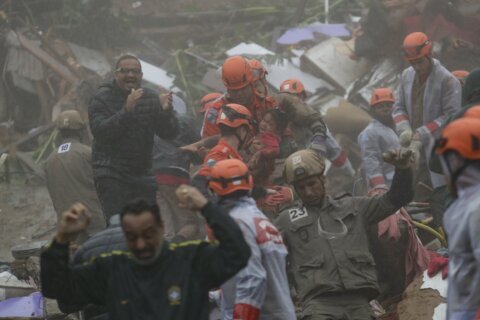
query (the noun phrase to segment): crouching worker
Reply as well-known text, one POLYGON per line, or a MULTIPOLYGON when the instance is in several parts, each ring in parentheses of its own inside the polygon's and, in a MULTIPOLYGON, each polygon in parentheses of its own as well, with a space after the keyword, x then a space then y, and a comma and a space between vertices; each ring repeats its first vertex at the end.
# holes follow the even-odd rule
POLYGON ((288 258, 289 273, 293 275, 296 292, 303 311, 302 320, 350 319, 371 320, 369 301, 375 298, 379 292, 374 261, 368 247, 367 228, 394 213, 401 207, 409 202, 413 197, 411 162, 412 151, 403 149, 399 149, 385 154, 384 160, 395 166, 395 173, 390 191, 380 196, 370 197, 359 197, 345 196, 338 199, 334 199, 326 195, 324 182, 325 159, 313 150, 302 150, 292 154, 287 158, 284 169, 285 180, 293 186, 301 200, 299 204, 281 213, 275 224, 281 231, 289 253, 288 258))
MULTIPOLYGON (((259 319, 270 320, 296 320, 294 307, 290 295, 286 271, 286 258, 287 252, 280 233, 270 221, 257 207, 255 201, 250 196, 253 186, 253 180, 245 163, 237 159, 230 159, 217 162, 211 169, 208 187, 219 196, 219 203, 238 224, 243 232, 243 236, 250 247, 252 254, 247 266, 234 277, 222 285, 221 306, 222 320, 255 320, 259 319)), ((216 230, 213 230, 216 237, 216 230)))
POLYGON ((208 290, 219 286, 246 266, 251 253, 237 224, 217 207, 207 201, 201 193, 193 187, 181 186, 176 192, 181 206, 201 212, 217 237, 219 244, 215 245, 199 241, 194 241, 177 244, 170 244, 163 239, 163 226, 157 205, 138 200, 125 206, 120 216, 121 227, 125 236, 129 252, 114 251, 110 254, 103 254, 82 266, 70 267, 68 245, 72 238, 87 228, 90 218, 84 206, 78 203, 63 213, 56 235, 51 244, 41 255, 41 273, 42 291, 45 297, 57 299, 59 303, 70 305, 83 305, 89 303, 105 306, 110 319, 166 319, 171 320, 208 319, 208 290))

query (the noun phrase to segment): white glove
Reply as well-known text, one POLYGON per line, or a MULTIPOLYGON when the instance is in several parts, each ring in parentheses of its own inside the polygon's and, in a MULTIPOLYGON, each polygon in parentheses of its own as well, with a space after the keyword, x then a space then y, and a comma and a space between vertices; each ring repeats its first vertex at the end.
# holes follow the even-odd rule
POLYGON ((405 130, 399 135, 399 139, 400 145, 404 147, 408 147, 410 144, 411 143, 413 134, 411 130, 405 130))
POLYGON ((419 168, 420 159, 422 147, 422 142, 419 140, 412 140, 408 149, 412 150, 413 151, 414 165, 416 170, 420 169, 419 168))

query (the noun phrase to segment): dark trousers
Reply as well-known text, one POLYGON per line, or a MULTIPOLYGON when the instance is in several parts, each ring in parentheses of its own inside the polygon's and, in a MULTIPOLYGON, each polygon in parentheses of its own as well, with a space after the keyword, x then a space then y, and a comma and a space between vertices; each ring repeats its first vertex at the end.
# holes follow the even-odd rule
POLYGON ((98 197, 102 206, 108 224, 111 217, 116 214, 119 214, 127 203, 135 199, 141 198, 153 204, 155 203, 156 184, 153 177, 127 177, 122 178, 110 177, 95 178, 95 185, 98 197))

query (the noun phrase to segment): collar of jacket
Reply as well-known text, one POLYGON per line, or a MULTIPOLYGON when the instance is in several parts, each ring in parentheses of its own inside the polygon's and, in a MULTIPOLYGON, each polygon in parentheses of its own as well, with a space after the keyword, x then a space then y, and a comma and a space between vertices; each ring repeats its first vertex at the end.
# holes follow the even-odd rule
POLYGON ((133 253, 131 253, 132 257, 133 268, 141 272, 148 272, 158 270, 160 265, 166 260, 171 253, 171 249, 169 247, 169 242, 165 239, 162 245, 161 250, 161 251, 159 255, 156 260, 154 260, 151 264, 147 265, 142 265, 133 260, 133 253))
POLYGON ((329 195, 325 195, 321 206, 314 206, 304 205, 304 207, 308 208, 310 207, 315 208, 319 208, 320 210, 321 211, 331 206, 332 206, 335 208, 339 207, 336 200, 335 200, 329 195))
POLYGON ((220 200, 218 204, 223 207, 226 208, 232 208, 238 206, 254 205, 256 204, 254 199, 248 196, 241 196, 243 197, 235 198, 224 198, 220 200))

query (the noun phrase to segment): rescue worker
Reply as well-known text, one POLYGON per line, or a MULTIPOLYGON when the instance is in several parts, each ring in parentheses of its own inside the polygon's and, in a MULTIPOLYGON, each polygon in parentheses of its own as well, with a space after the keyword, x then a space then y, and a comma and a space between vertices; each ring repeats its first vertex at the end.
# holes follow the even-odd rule
POLYGON ((73 202, 82 201, 92 215, 92 222, 87 230, 77 239, 78 243, 82 243, 90 236, 104 229, 106 224, 105 217, 102 211, 100 202, 95 191, 94 182, 94 178, 92 170, 92 152, 90 147, 83 143, 83 140, 86 136, 86 124, 77 110, 68 110, 62 112, 58 117, 56 121, 56 127, 62 140, 60 146, 48 158, 45 165, 46 180, 47 188, 55 210, 57 214, 57 221, 60 222, 62 213, 68 209, 73 202))
MULTIPOLYGON (((407 211, 402 207, 397 213, 388 217, 377 224, 370 227, 369 238, 371 245, 371 251, 376 263, 381 291, 381 300, 401 294, 409 283, 426 269, 429 255, 416 235, 412 221, 407 211)), ((372 94, 369 112, 373 119, 371 123, 359 134, 358 141, 361 154, 363 171, 369 196, 379 195, 387 192, 391 186, 395 170, 394 166, 384 161, 382 155, 389 150, 401 148, 398 138, 395 132, 395 126, 392 115, 392 110, 395 100, 392 90, 388 88, 377 88, 372 94)))
MULTIPOLYGON (((254 72, 248 60, 240 56, 234 56, 225 60, 222 69, 222 81, 227 89, 227 93, 223 98, 216 101, 206 114, 202 133, 202 137, 206 137, 205 132, 210 132, 217 135, 219 131, 216 127, 215 120, 222 106, 229 103, 236 103, 244 106, 251 112, 253 121, 252 122, 254 130, 258 130, 258 125, 263 116, 266 111, 277 107, 286 113, 291 121, 308 128, 314 136, 319 136, 323 139, 325 135, 325 125, 320 114, 311 108, 296 97, 282 93, 272 97, 265 91, 267 95, 263 96, 261 90, 256 89, 255 83, 266 83, 261 78, 257 78, 253 75, 258 73, 258 77, 265 77, 266 71, 254 72)), ((259 62, 253 63, 253 65, 264 70, 264 65, 258 66, 259 62)), ((264 86, 266 90, 266 85, 259 85, 259 87, 264 86)))
MULTIPOLYGON (((90 122, 90 128, 94 138, 92 160, 96 189, 107 219, 118 213, 129 200, 138 197, 147 198, 154 203, 156 186, 151 170, 153 140, 155 134, 164 139, 171 139, 178 133, 178 123, 171 103, 162 105, 158 94, 153 90, 141 87, 143 74, 140 60, 133 55, 125 54, 118 59, 115 65, 115 79, 100 86, 90 103, 88 110, 90 122)), ((171 100, 171 95, 167 95, 167 99, 171 100)))
POLYGON ((216 162, 227 159, 236 159, 243 160, 240 151, 247 146, 247 142, 252 138, 252 116, 249 110, 241 105, 232 103, 226 105, 221 108, 219 117, 217 118, 216 123, 220 131, 220 139, 217 145, 208 152, 204 159, 204 165, 199 171, 199 175, 207 178, 210 168, 208 164, 213 161, 216 162))
POLYGON ((114 251, 110 254, 101 255, 87 264, 73 267, 69 266, 69 252, 68 245, 72 238, 87 228, 90 219, 86 208, 80 203, 75 204, 63 214, 57 233, 49 247, 41 255, 41 279, 43 295, 68 305, 84 305, 88 303, 105 306, 110 319, 159 319, 174 320, 187 319, 204 320, 208 319, 208 291, 219 286, 246 266, 250 255, 250 250, 238 226, 227 214, 211 203, 195 188, 184 185, 177 190, 177 196, 181 205, 192 210, 200 211, 216 235, 219 244, 215 245, 200 241, 194 241, 178 244, 168 244, 163 238, 163 226, 157 205, 141 200, 131 202, 126 205, 120 214, 121 227, 125 236, 129 252, 114 251))
POLYGON ((287 263, 302 309, 302 319, 314 320, 339 319, 371 319, 370 301, 379 294, 374 262, 368 247, 367 228, 394 213, 411 200, 413 196, 411 162, 412 150, 398 149, 385 154, 384 159, 396 167, 391 189, 383 195, 374 197, 353 197, 348 195, 335 199, 325 194, 324 176, 325 159, 313 150, 301 150, 288 157, 284 169, 285 180, 293 186, 302 202, 282 212, 275 223, 281 232, 289 253, 287 263))
MULTIPOLYGON (((411 66, 402 73, 396 101, 393 110, 394 119, 401 146, 410 147, 420 156, 420 164, 419 174, 426 173, 428 169, 425 164, 426 154, 429 154, 434 134, 443 124, 447 117, 459 110, 461 103, 461 84, 438 60, 432 58, 433 43, 424 33, 416 32, 406 36, 403 45, 404 56, 411 66)), ((434 189, 446 185, 443 176, 430 171, 430 177, 418 177, 418 180, 431 184, 434 189)))
POLYGON ((480 212, 480 119, 470 118, 464 118, 453 121, 446 126, 437 145, 436 151, 440 156, 444 173, 451 193, 456 198, 444 214, 444 226, 448 236, 449 258, 448 268, 447 319, 452 320, 475 320, 480 318, 480 212))
MULTIPOLYGON (((322 153, 322 156, 324 156, 331 161, 333 165, 341 169, 350 176, 354 176, 355 172, 351 163, 342 147, 337 142, 328 128, 326 126, 326 137, 324 143, 311 143, 310 147, 322 153), (318 150, 317 146, 323 146, 318 150), (325 148, 323 148, 324 144, 325 148)), ((293 79, 288 79, 282 82, 280 86, 280 92, 285 93, 299 97, 303 102, 308 97, 303 83, 299 79, 292 78, 293 79)), ((296 131, 300 130, 304 130, 304 126, 296 128, 296 131)))
POLYGON ((369 192, 375 189, 386 189, 390 188, 393 178, 395 170, 394 166, 389 163, 383 161, 382 154, 388 150, 400 148, 399 139, 395 131, 395 125, 392 115, 392 110, 395 99, 392 90, 388 88, 380 88, 374 90, 371 99, 369 112, 373 119, 369 125, 359 134, 358 139, 362 160, 362 167, 367 185, 367 189, 369 192))
POLYGON ((462 108, 449 118, 448 120, 451 121, 462 117, 465 112, 470 108, 479 104, 480 104, 480 67, 471 72, 465 80, 465 84, 463 90, 463 103, 462 108))
POLYGON ((234 319, 251 320, 263 319, 268 320, 296 320, 294 307, 290 295, 286 269, 286 258, 287 252, 280 233, 272 223, 257 207, 254 200, 250 197, 253 186, 253 179, 246 165, 241 161, 234 158, 217 162, 211 169, 208 186, 219 198, 218 204, 235 220, 242 230, 244 238, 250 247, 252 254, 246 267, 221 286, 221 308, 223 320, 230 320, 234 319))
POLYGON ((194 154, 185 152, 179 149, 180 146, 198 141, 200 137, 195 127, 195 124, 192 118, 186 115, 178 115, 179 133, 173 140, 168 140, 157 137, 154 138, 153 155, 153 168, 157 185, 157 200, 164 225, 165 232, 164 236, 168 241, 179 242, 201 239, 205 238, 204 227, 205 222, 199 215, 193 214, 188 210, 179 207, 175 196, 175 192, 178 186, 182 184, 190 184, 190 166, 194 163, 198 164, 202 161, 193 156, 194 154))

